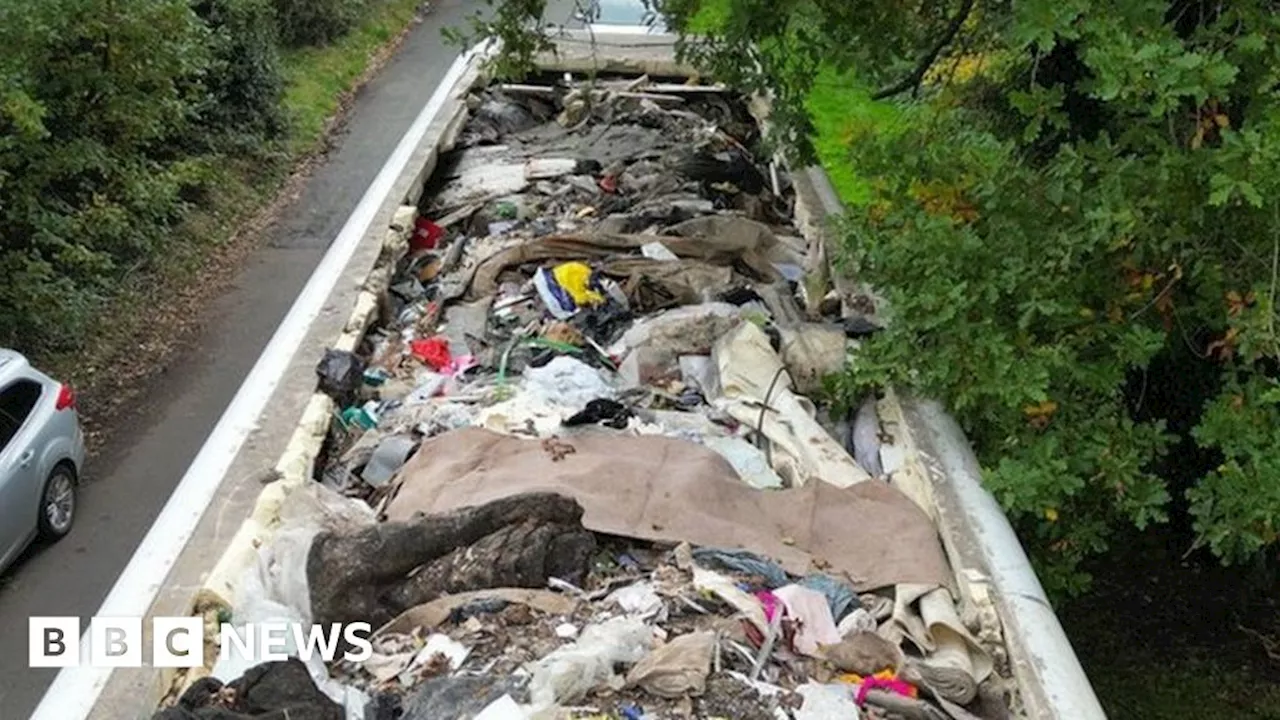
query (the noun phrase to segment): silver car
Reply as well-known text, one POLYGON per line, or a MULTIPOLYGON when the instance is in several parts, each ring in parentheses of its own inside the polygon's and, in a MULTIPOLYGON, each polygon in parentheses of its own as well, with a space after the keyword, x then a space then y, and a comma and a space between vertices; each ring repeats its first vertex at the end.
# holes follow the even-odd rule
POLYGON ((576 12, 576 19, 585 23, 592 32, 606 33, 624 31, 639 32, 643 34, 664 34, 669 32, 664 19, 657 11, 652 0, 593 0, 585 11, 576 12))
POLYGON ((86 452, 73 389, 35 369, 22 354, 0 347, 0 572, 10 566, 35 538, 58 541, 71 530, 77 507, 77 490, 86 452))

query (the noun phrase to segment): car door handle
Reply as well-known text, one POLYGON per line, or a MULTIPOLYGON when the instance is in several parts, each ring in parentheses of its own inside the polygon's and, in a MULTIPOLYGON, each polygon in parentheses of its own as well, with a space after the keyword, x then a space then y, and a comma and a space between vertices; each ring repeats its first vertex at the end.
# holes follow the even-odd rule
POLYGON ((29 466, 34 456, 34 450, 28 450, 20 456, 19 461, 19 465, 23 467, 29 466))

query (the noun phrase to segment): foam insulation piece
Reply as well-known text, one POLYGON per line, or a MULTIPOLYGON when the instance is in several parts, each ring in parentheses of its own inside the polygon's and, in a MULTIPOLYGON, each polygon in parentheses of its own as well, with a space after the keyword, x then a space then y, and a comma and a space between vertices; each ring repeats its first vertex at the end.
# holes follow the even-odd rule
POLYGON ((234 604, 234 580, 257 558, 258 546, 270 538, 279 522, 279 510, 292 490, 310 480, 311 469, 329 428, 329 423, 335 408, 332 399, 322 393, 314 393, 303 413, 302 417, 276 467, 280 478, 265 486, 259 494, 252 512, 235 535, 206 580, 197 603, 212 602, 229 607, 234 604))
POLYGON ((378 297, 373 293, 364 290, 358 296, 356 302, 356 311, 350 319, 344 329, 344 335, 334 345, 335 349, 354 352, 371 323, 377 315, 378 305, 378 297))
POLYGON ((418 214, 417 207, 411 204, 398 206, 394 214, 390 225, 390 229, 400 235, 408 236, 412 233, 418 214))

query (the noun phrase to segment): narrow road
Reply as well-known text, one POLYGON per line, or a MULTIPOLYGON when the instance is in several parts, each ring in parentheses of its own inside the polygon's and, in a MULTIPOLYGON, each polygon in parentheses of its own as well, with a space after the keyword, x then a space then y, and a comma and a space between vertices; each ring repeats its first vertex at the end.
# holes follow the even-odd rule
MULTIPOLYGON (((319 261, 376 174, 435 89, 458 52, 441 41, 441 28, 460 25, 474 5, 466 0, 440 0, 407 39, 394 59, 359 93, 336 148, 310 178, 241 269, 228 293, 206 308, 207 320, 186 353, 176 358, 146 393, 147 403, 117 420, 116 444, 94 459, 82 495, 78 523, 66 540, 52 547, 35 548, 0 580, 0 625, 11 651, 0 656, 0 716, 6 720, 29 717, 57 670, 28 668, 26 651, 28 618, 33 615, 79 616, 84 628, 108 592, 319 261)), ((565 23, 573 1, 553 1, 549 20, 565 23)))

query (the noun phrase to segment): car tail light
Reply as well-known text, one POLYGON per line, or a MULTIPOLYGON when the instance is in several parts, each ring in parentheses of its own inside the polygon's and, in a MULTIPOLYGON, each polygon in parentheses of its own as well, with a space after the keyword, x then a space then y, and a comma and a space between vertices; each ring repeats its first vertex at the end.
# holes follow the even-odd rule
POLYGON ((70 408, 74 408, 76 403, 76 397, 73 388, 67 384, 63 384, 60 388, 56 403, 56 409, 60 411, 70 408))

